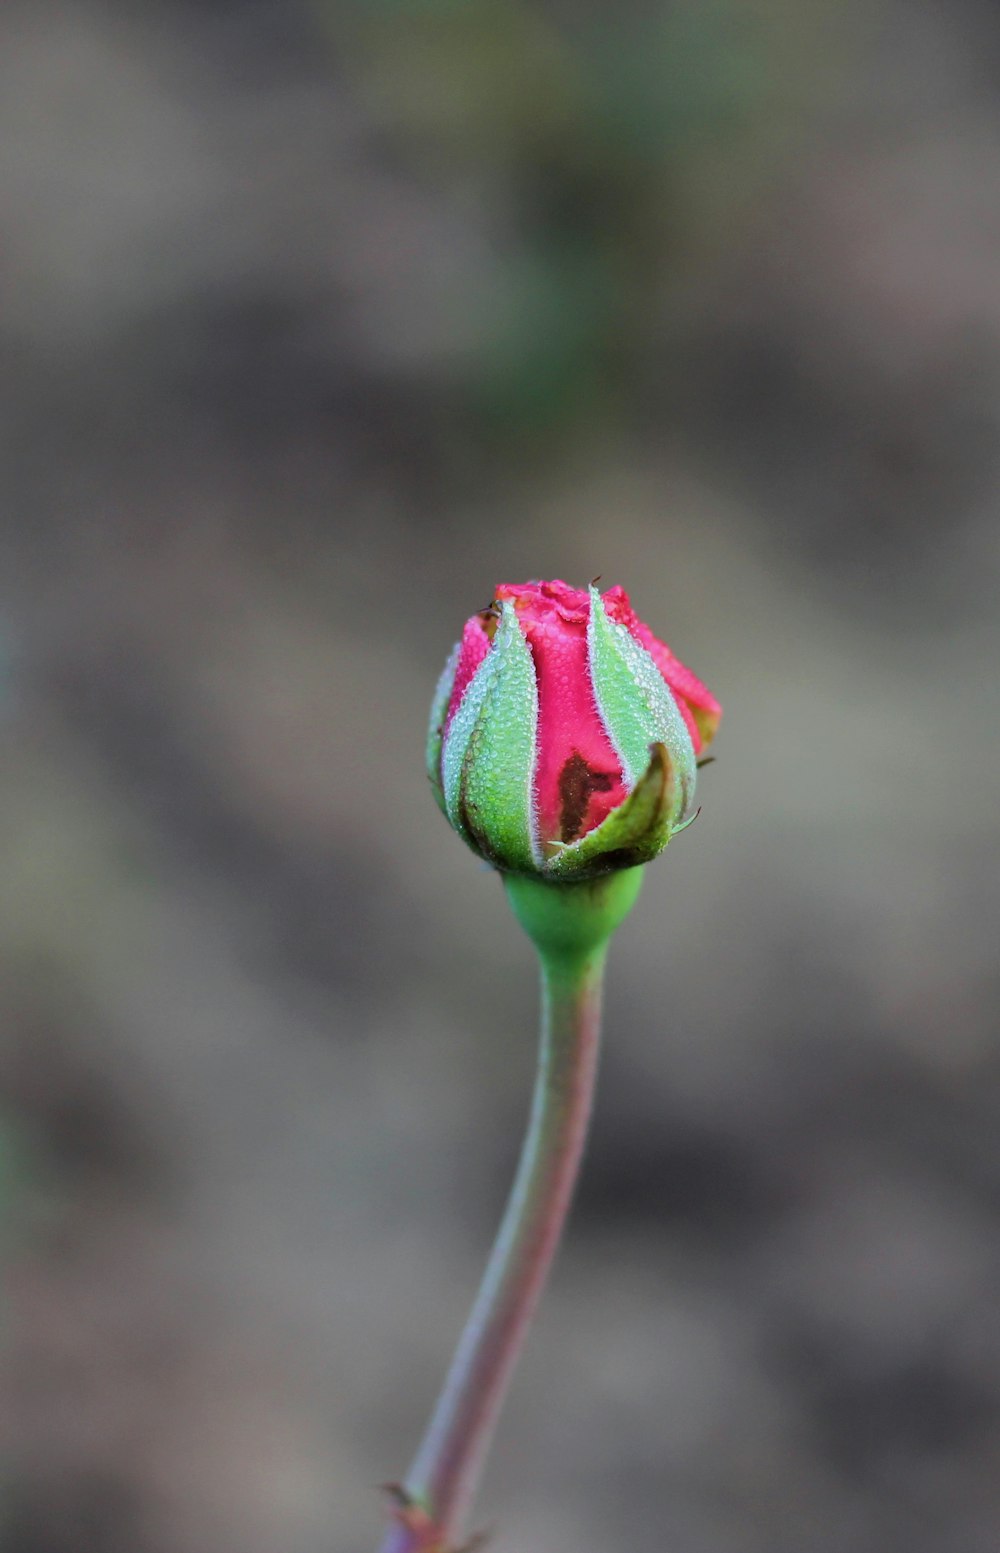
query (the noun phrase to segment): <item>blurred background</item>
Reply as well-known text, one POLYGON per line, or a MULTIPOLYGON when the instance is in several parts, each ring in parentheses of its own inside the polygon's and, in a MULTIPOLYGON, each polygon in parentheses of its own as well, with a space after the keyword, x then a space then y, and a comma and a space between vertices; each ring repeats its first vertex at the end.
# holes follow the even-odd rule
POLYGON ((0 390, 2 397, 0 888, 0 1216, 4 1270, 0 1547, 20 1553, 366 1553, 380 1534, 379 1482, 404 1472, 467 1308, 514 1169, 535 1056, 535 969, 495 881, 448 831, 427 793, 421 755, 429 693, 462 622, 504 580, 616 581, 727 707, 698 822, 655 866, 611 960, 605 1065, 593 1140, 567 1245, 503 1421, 480 1507, 502 1553, 994 1553, 1000 1539, 1000 1145, 997 602, 1000 567, 1000 12, 985 0, 575 0, 5 0, 0 19, 0 390))

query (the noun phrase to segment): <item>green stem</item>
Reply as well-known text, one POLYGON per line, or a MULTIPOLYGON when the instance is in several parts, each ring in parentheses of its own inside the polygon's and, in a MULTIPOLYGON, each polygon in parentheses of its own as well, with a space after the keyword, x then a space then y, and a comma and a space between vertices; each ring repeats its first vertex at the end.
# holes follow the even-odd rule
POLYGON ((400 1494, 401 1505, 379 1553, 450 1553, 469 1511, 503 1398, 559 1243, 581 1159, 591 1110, 598 1056, 603 971, 610 935, 634 902, 641 880, 641 869, 632 869, 584 884, 556 886, 512 875, 505 880, 512 906, 538 948, 541 963, 542 1021, 539 1061, 528 1128, 513 1188, 482 1282, 421 1445, 400 1494))

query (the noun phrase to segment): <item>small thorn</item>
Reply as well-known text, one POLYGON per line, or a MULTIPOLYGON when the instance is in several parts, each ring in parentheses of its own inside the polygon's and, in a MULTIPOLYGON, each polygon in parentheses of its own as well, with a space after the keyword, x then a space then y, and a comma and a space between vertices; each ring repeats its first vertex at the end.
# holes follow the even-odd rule
POLYGON ((671 838, 690 827, 697 819, 700 815, 702 811, 701 806, 689 818, 671 830, 671 838))
POLYGON ((699 758, 696 763, 696 768, 700 770, 716 761, 717 757, 713 755, 699 758))
POLYGON ((597 583, 602 580, 602 574, 599 574, 592 579, 590 585, 592 587, 596 587, 597 583))
POLYGON ((388 1483, 381 1485, 391 1502, 391 1516, 416 1538, 415 1546, 422 1553, 450 1553, 432 1519, 424 1508, 409 1492, 404 1486, 397 1483, 388 1483))
POLYGON ((381 1491, 387 1495, 391 1502, 393 1516, 419 1539, 417 1545, 420 1553, 475 1553, 485 1545, 492 1535, 490 1530, 479 1531, 461 1546, 451 1546, 446 1543, 431 1517, 424 1508, 404 1486, 396 1481, 379 1484, 381 1491))

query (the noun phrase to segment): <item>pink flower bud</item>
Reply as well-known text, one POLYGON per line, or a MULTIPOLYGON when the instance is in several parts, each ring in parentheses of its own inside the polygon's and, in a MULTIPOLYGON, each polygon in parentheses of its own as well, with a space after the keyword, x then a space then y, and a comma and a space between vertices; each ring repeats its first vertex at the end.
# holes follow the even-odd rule
POLYGON ((560 581, 500 585, 490 608, 470 618, 442 676, 432 709, 428 746, 428 769, 440 806, 466 842, 500 868, 569 881, 648 861, 662 849, 692 810, 697 757, 714 735, 722 709, 702 684, 636 616, 623 588, 577 590, 560 581))

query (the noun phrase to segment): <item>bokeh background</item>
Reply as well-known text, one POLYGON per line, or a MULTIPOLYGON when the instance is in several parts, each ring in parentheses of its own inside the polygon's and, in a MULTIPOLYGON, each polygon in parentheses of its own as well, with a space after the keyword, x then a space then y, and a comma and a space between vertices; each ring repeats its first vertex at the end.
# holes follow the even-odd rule
POLYGON ((0 1547, 17 1553, 365 1553, 380 1533, 379 1482, 404 1471, 475 1285, 511 1176, 531 1083, 536 1005, 533 965, 494 880, 447 830, 428 795, 421 760, 428 695, 462 620, 504 579, 616 580, 727 706, 698 824, 656 864, 612 958, 603 1089, 571 1234, 504 1418, 481 1504, 500 1553, 994 1553, 1000 1540, 1000 1059, 997 1046, 1000 297, 1000 12, 985 0, 341 0, 5 0, 0 12, 2 864, 0 935, 3 1354, 0 1547))

